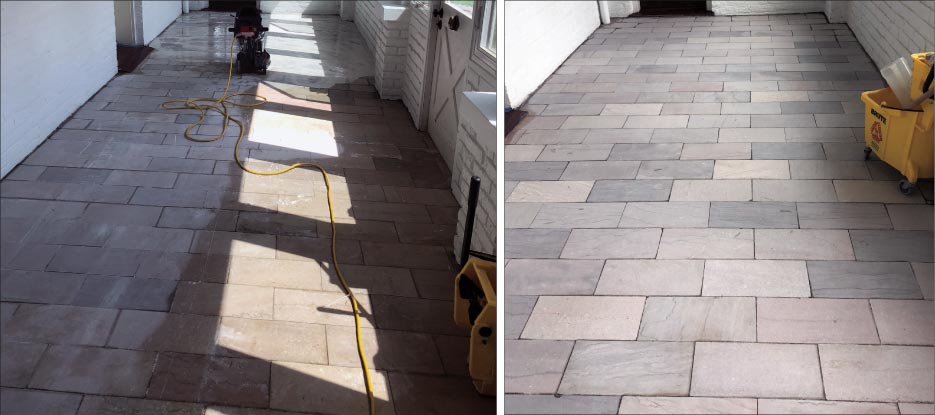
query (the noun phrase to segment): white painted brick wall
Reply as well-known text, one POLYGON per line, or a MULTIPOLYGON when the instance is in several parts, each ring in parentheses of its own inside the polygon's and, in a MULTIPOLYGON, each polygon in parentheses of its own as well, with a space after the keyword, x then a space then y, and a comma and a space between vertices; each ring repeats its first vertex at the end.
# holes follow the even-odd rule
POLYGON ((405 13, 397 19, 387 20, 382 18, 382 6, 379 1, 357 1, 354 21, 365 40, 369 49, 375 54, 375 86, 382 99, 402 99, 404 82, 407 65, 406 61, 409 47, 409 34, 410 18, 412 11, 409 4, 405 13))
POLYGON ((877 66, 882 67, 899 58, 914 53, 935 50, 935 1, 850 1, 848 5, 847 23, 860 43, 877 66))
MULTIPOLYGON (((461 207, 459 211, 455 238, 453 244, 456 259, 460 261, 461 246, 463 241, 471 176, 477 175, 481 180, 481 184, 471 244, 471 250, 496 255, 496 197, 497 193, 496 176, 496 152, 497 142, 494 129, 490 130, 490 136, 485 136, 472 125, 471 117, 464 116, 462 112, 454 163, 452 170, 452 190, 461 207)), ((472 105, 462 97, 458 97, 462 100, 461 107, 472 105)))
POLYGON ((4 176, 30 153, 70 115, 82 105, 116 73, 116 46, 113 2, 95 1, 41 2, 20 2, 2 1, 0 5, 0 177, 4 176))
POLYGON ((710 10, 716 15, 754 15, 824 12, 825 1, 820 1, 711 1, 711 6, 710 10))

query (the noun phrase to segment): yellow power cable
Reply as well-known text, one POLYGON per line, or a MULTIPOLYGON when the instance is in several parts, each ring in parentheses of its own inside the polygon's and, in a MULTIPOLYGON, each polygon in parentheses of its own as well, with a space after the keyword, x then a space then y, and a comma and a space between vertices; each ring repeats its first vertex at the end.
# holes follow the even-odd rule
POLYGON ((313 167, 320 171, 326 184, 327 199, 332 232, 331 239, 331 253, 335 271, 346 294, 351 302, 354 317, 358 355, 361 363, 367 396, 370 415, 374 415, 375 411, 373 395, 373 389, 362 339, 359 307, 355 296, 342 274, 338 261, 336 249, 337 242, 336 229, 329 177, 324 168, 317 164, 310 162, 303 162, 295 163, 280 170, 265 172, 252 170, 243 164, 239 157, 239 147, 244 135, 244 122, 230 116, 226 104, 243 107, 255 107, 268 102, 267 98, 256 94, 242 93, 228 94, 232 76, 234 57, 233 53, 236 36, 232 39, 230 50, 230 62, 227 83, 224 92, 220 98, 196 98, 185 100, 170 100, 163 103, 162 108, 170 110, 194 109, 200 111, 200 118, 186 128, 184 135, 186 139, 198 142, 212 142, 223 138, 229 121, 236 123, 240 130, 234 149, 234 161, 243 171, 257 175, 268 176, 279 175, 303 166, 313 167), (209 110, 214 110, 225 117, 222 129, 219 135, 208 138, 196 138, 191 135, 190 130, 199 125, 204 121, 209 110), (263 101, 250 104, 232 102, 227 99, 237 96, 252 96, 263 101), (177 103, 184 104, 180 106, 168 106, 177 103), (197 102, 208 102, 201 105, 197 102))

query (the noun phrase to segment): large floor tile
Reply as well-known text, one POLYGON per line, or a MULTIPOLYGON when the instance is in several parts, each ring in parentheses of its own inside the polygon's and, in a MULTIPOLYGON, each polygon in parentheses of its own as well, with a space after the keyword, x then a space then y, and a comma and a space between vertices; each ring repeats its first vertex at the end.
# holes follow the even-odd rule
POLYGON ((819 399, 823 397, 822 378, 816 346, 812 345, 763 344, 751 343, 708 343, 700 342, 695 345, 695 361, 692 373, 692 396, 748 397, 781 398, 806 398, 819 399))
POLYGON ((745 296, 768 297, 806 297, 810 294, 808 276, 805 263, 801 261, 755 260, 708 260, 705 265, 702 295, 707 296, 745 296))
POLYGON ((639 341, 756 341, 757 329, 756 305, 753 298, 727 297, 714 298, 710 297, 648 297, 639 328, 639 341))
POLYGON ((648 228, 644 229, 573 229, 561 254, 562 259, 605 259, 628 258, 652 258, 656 256, 660 235, 663 230, 656 228, 648 228))
POLYGON ((603 268, 595 293, 601 295, 697 295, 701 293, 704 265, 704 261, 698 260, 608 260, 603 268))
POLYGON ((753 230, 747 229, 676 229, 664 229, 659 247, 658 259, 753 259, 753 230))
POLYGON ((624 396, 620 403, 619 414, 757 414, 757 400, 746 398, 719 398, 697 397, 654 397, 624 396))
POLYGON ((870 303, 879 333, 881 342, 885 344, 924 345, 929 346, 935 344, 935 306, 932 301, 871 299, 870 303))
POLYGON ((756 258, 761 259, 825 260, 854 260, 854 250, 847 232, 842 230, 757 229, 755 234, 756 240, 756 258))
POLYGON ((605 263, 600 260, 559 260, 513 259, 505 266, 505 290, 508 295, 588 295, 593 293, 605 263))
POLYGON ((834 345, 819 345, 826 398, 832 400, 891 402, 899 401, 918 402, 932 401, 935 387, 935 354, 932 347, 908 346, 834 345))
POLYGON ((688 396, 692 360, 693 344, 686 342, 577 342, 558 390, 561 394, 635 395, 688 396))
POLYGON ((758 298, 756 306, 757 341, 769 343, 851 343, 874 344, 879 342, 873 316, 870 311, 870 304, 865 300, 795 298, 758 298))
POLYGON ((506 394, 504 398, 504 409, 506 414, 528 415, 537 414, 568 414, 572 413, 581 414, 616 414, 619 406, 619 397, 613 396, 550 395, 530 395, 506 394))
POLYGON ((640 318, 643 312, 644 297, 624 297, 602 296, 589 297, 581 296, 541 296, 536 304, 522 333, 521 338, 526 339, 571 340, 635 340, 640 326, 640 318))
POLYGON ((864 402, 840 402, 816 400, 767 399, 760 399, 757 401, 758 413, 763 414, 876 414, 889 414, 906 413, 897 411, 896 405, 888 403, 864 402))
POLYGON ((52 345, 43 357, 29 383, 30 388, 109 395, 143 397, 146 393, 156 358, 156 353, 92 347, 68 346, 52 345))
POLYGON ((891 298, 914 299, 922 298, 922 293, 919 289, 919 284, 914 279, 913 271, 909 264, 904 262, 825 261, 808 261, 808 274, 813 297, 844 298, 891 298))
POLYGON ((505 382, 504 389, 506 393, 538 393, 555 394, 558 387, 575 342, 569 341, 535 340, 511 340, 504 343, 504 354, 511 357, 506 359, 504 378, 505 382))

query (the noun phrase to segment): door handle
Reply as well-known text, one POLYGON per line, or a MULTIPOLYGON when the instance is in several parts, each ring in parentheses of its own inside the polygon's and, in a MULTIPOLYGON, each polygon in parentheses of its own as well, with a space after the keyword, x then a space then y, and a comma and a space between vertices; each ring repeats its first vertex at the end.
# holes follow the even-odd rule
POLYGON ((442 18, 444 14, 444 8, 442 7, 437 8, 439 9, 433 9, 432 11, 432 15, 433 17, 437 17, 438 19, 435 24, 439 31, 442 27, 442 18))
POLYGON ((454 15, 450 17, 448 21, 448 25, 449 29, 453 31, 457 31, 460 26, 460 22, 459 17, 458 15, 454 15))

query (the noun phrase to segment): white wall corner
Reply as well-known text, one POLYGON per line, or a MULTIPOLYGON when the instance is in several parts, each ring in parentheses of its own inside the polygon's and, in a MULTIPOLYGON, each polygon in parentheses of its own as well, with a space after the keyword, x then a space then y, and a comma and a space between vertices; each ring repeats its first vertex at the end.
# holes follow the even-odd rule
POLYGON ((627 17, 640 11, 640 1, 629 1, 613 0, 611 1, 607 1, 609 8, 611 18, 620 17, 627 17))
POLYGON ((824 12, 827 18, 830 23, 847 23, 848 10, 850 2, 845 0, 825 0, 825 10, 824 12))

